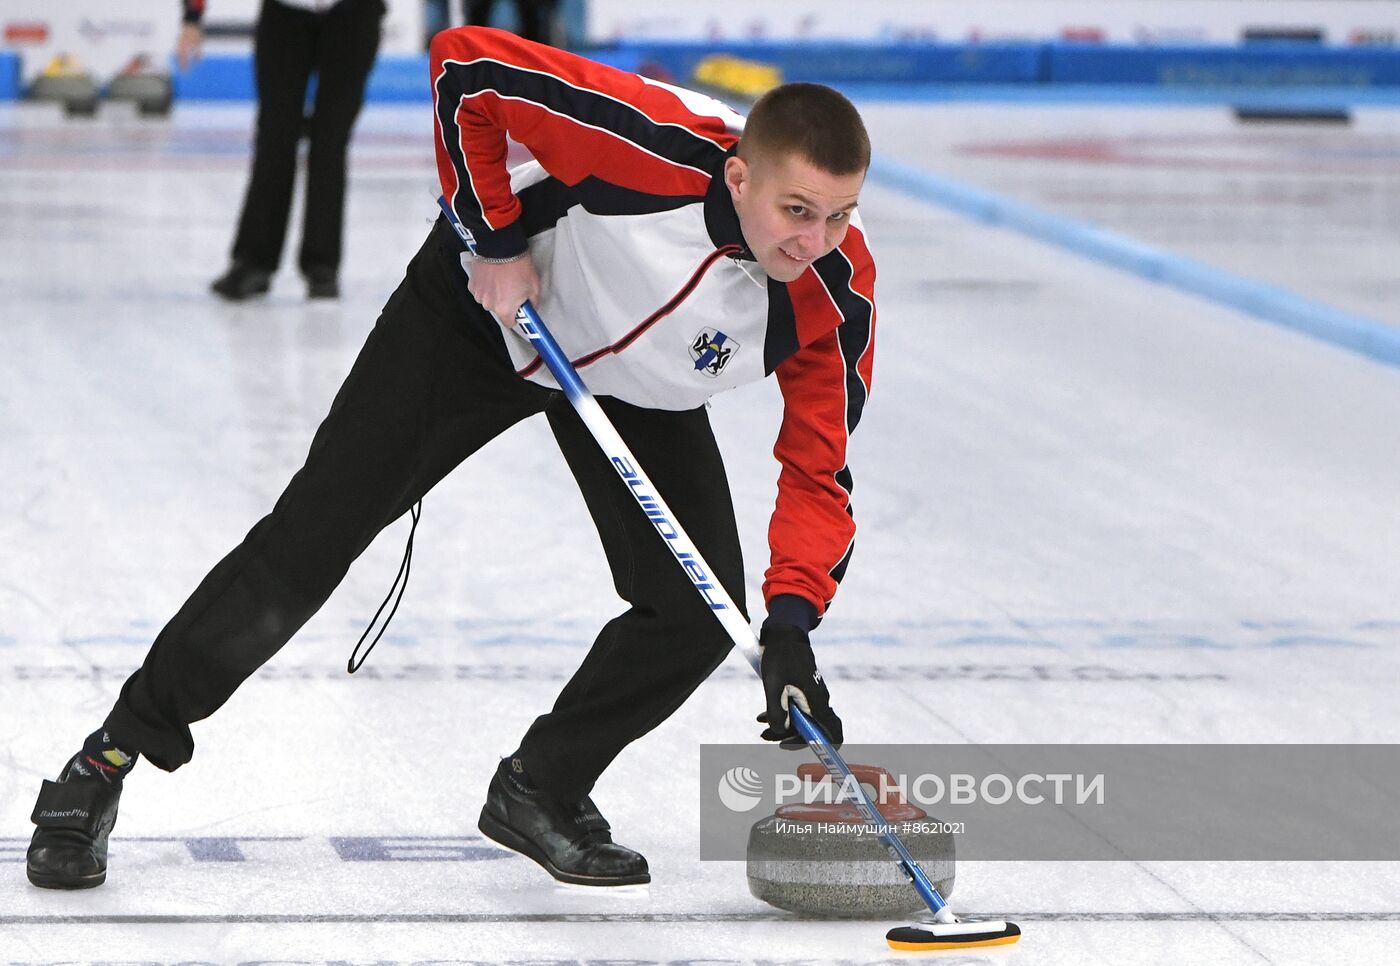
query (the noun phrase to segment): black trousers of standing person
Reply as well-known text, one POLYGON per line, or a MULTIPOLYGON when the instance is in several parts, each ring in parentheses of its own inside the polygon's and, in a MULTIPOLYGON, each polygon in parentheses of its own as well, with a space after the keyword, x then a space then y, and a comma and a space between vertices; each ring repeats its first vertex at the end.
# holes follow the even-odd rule
POLYGON ((316 13, 271 0, 263 0, 255 38, 255 70, 259 105, 252 168, 232 252, 233 260, 273 273, 280 261, 288 225, 299 142, 304 131, 309 142, 302 242, 298 263, 303 273, 319 269, 337 271, 341 262, 347 151, 353 127, 363 103, 367 80, 376 57, 385 7, 383 0, 342 0, 326 12, 316 13), (313 110, 308 122, 305 116, 306 91, 313 72, 318 78, 313 110))
MULTIPOLYGON (((371 540, 470 454, 520 420, 544 411, 600 534, 616 588, 630 608, 606 625, 550 712, 536 719, 519 747, 526 769, 539 786, 566 801, 581 798, 621 749, 668 717, 723 659, 732 644, 561 392, 527 382, 513 372, 495 323, 469 296, 458 260, 459 242, 441 218, 386 306, 312 442, 307 458, 273 508, 207 576, 158 636, 140 668, 127 680, 104 727, 123 750, 139 752, 168 771, 191 759, 194 745, 188 725, 213 713, 317 611, 371 540)), ((742 559, 724 467, 704 407, 682 412, 648 410, 602 396, 598 399, 735 601, 743 607, 742 559)), ((484 557, 509 553, 505 546, 466 547, 484 557)))
MULTIPOLYGON (((527 39, 546 44, 554 44, 553 23, 556 0, 514 0, 519 24, 519 35, 527 39)), ((469 25, 489 26, 496 0, 463 0, 465 22, 469 25)))

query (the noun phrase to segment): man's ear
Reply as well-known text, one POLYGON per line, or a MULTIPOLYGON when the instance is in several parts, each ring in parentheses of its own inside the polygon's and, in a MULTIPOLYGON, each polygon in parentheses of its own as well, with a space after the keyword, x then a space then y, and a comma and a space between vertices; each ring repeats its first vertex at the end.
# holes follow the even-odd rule
POLYGON ((724 181, 730 192, 732 200, 737 203, 751 179, 749 167, 745 161, 736 155, 726 159, 724 170, 724 181))

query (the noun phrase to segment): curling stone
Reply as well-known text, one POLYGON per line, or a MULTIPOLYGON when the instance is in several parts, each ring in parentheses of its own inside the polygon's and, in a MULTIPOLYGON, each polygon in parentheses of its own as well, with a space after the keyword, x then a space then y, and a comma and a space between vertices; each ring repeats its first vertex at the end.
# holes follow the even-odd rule
MULTIPOLYGON (((799 913, 848 918, 884 918, 917 912, 927 907, 873 832, 858 833, 857 829, 868 829, 853 803, 835 802, 785 805, 751 827, 747 852, 747 875, 751 894, 772 906, 799 913)), ((955 876, 954 836, 917 806, 903 800, 886 768, 851 764, 853 775, 867 790, 885 818, 943 896, 951 895, 955 876), (878 798, 884 775, 889 793, 878 798)), ((798 767, 798 778, 816 785, 831 781, 822 765, 810 763, 798 767)))
POLYGON ((99 90, 91 74, 82 69, 75 59, 66 54, 59 54, 52 58, 28 89, 27 96, 32 100, 61 102, 67 116, 94 116, 97 110, 99 95, 99 90))
POLYGON ((148 56, 138 53, 112 81, 108 88, 107 97, 114 101, 128 101, 134 103, 142 116, 164 116, 170 114, 173 98, 173 85, 169 75, 155 71, 148 56))

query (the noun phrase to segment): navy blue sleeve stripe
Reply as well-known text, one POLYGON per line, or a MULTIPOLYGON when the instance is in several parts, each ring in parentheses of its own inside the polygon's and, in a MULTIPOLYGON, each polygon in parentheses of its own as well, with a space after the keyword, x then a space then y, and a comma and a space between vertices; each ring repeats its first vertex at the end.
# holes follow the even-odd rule
MULTIPOLYGON (((843 579, 848 567, 854 551, 854 540, 853 538, 839 562, 829 571, 830 576, 838 585, 843 579)), ((829 607, 833 599, 828 599, 825 603, 829 607)))
POLYGON ((448 75, 447 65, 434 80, 435 109, 437 113, 443 148, 450 161, 456 177, 456 188, 446 200, 464 226, 475 235, 491 229, 484 216, 484 206, 481 201, 466 163, 461 141, 461 132, 456 122, 456 116, 461 104, 462 96, 452 97, 444 82, 448 75), (464 187, 469 193, 473 203, 469 206, 461 203, 464 187))
POLYGON ((547 177, 518 191, 517 195, 522 205, 521 225, 527 237, 532 237, 555 226, 578 201, 571 189, 561 181, 547 177))
POLYGON ((859 361, 868 349, 872 335, 873 305, 853 289, 854 268, 843 252, 838 248, 815 264, 814 268, 843 319, 837 330, 837 337, 846 370, 847 409, 846 424, 848 435, 858 425, 869 391, 859 371, 859 361))
POLYGON ((638 215, 673 210, 703 200, 695 196, 660 196, 644 194, 591 177, 572 187, 553 177, 546 177, 516 192, 522 207, 520 223, 527 237, 532 237, 555 226, 572 207, 580 206, 594 215, 638 215))
POLYGON ((615 184, 590 175, 573 187, 572 191, 585 210, 596 215, 641 215, 673 210, 704 201, 703 195, 653 195, 615 184))
POLYGON ((769 279, 767 286, 769 307, 764 349, 765 375, 771 375, 783 361, 797 352, 799 348, 794 307, 786 284, 769 279))
MULTIPOLYGON (((853 289, 854 267, 844 253, 838 248, 815 264, 814 268, 843 319, 836 332, 845 373, 846 409, 845 419, 848 441, 859 422, 870 390, 860 373, 859 363, 869 348, 873 332, 874 307, 868 299, 853 289)), ((847 494, 846 513, 854 519, 852 496, 855 487, 848 463, 835 474, 835 481, 847 494)), ((838 585, 843 579, 854 551, 855 542, 853 537, 845 552, 828 573, 838 585)))
MULTIPOLYGON (((723 157, 726 148, 678 123, 658 123, 634 106, 610 96, 573 85, 549 73, 519 67, 496 60, 485 58, 465 62, 446 60, 435 82, 438 114, 446 152, 458 176, 459 186, 471 186, 471 179, 460 141, 447 133, 457 131, 456 116, 462 100, 490 92, 502 98, 528 103, 561 117, 620 138, 641 151, 709 177, 714 165, 723 157)), ((457 198, 452 200, 460 218, 486 226, 479 197, 473 188, 471 196, 476 212, 463 212, 457 198)))

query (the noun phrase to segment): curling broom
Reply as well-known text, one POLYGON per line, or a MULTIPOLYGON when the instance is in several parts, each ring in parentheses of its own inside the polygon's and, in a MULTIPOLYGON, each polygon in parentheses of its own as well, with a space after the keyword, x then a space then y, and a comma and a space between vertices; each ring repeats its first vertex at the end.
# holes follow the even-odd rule
MULTIPOLYGON (((752 629, 719 582, 709 576, 711 570, 575 370, 532 305, 527 300, 516 313, 516 329, 530 340, 560 387, 681 566, 757 674, 761 672, 761 653, 752 629)), ((891 929, 886 936, 890 948, 908 951, 969 948, 1015 943, 1022 933, 1015 923, 1000 920, 962 921, 953 914, 926 874, 896 835, 819 727, 794 703, 788 707, 795 728, 841 788, 851 790, 855 806, 928 907, 931 914, 916 924, 891 929)), ((474 239, 443 196, 437 202, 468 250, 474 251, 474 239)))

